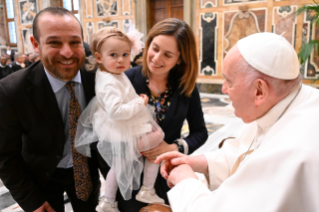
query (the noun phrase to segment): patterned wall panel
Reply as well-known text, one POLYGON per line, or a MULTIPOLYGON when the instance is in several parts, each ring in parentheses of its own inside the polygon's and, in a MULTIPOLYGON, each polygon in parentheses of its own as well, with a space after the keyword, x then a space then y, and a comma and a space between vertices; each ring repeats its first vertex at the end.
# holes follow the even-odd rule
POLYGON ((200 42, 199 46, 200 50, 200 75, 206 75, 215 76, 217 73, 217 40, 218 42, 217 36, 217 32, 218 28, 217 23, 218 17, 218 13, 202 13, 201 15, 200 28, 200 42))
POLYGON ((122 0, 122 15, 131 15, 131 0, 122 0))
POLYGON ((284 6, 280 7, 274 7, 273 10, 273 32, 277 34, 281 35, 287 39, 294 47, 295 45, 296 30, 297 18, 294 13, 297 9, 299 7, 295 6, 284 6))
POLYGON ((4 46, 6 45, 6 41, 7 35, 6 37, 5 21, 5 15, 3 6, 0 6, 0 46, 4 46))
POLYGON ((93 16, 93 1, 91 0, 84 0, 85 9, 84 7, 85 13, 85 17, 88 18, 93 18, 94 14, 93 16))
POLYGON ((87 39, 87 43, 90 44, 91 44, 91 40, 94 32, 95 32, 94 28, 94 24, 93 22, 90 22, 86 23, 87 39))
POLYGON ((200 4, 201 8, 205 8, 216 7, 218 6, 218 0, 202 0, 200 1, 201 5, 200 4))
POLYGON ((20 0, 18 3, 20 17, 21 25, 28 25, 32 24, 35 17, 38 12, 39 11, 38 6, 37 0, 20 0))
POLYGON ((116 0, 96 0, 96 6, 97 16, 99 17, 116 16, 118 15, 118 8, 117 10, 118 1, 116 0))
MULTIPOLYGON (((313 51, 310 57, 303 68, 305 68, 300 72, 303 74, 303 78, 306 79, 319 79, 319 57, 317 53, 316 55, 313 51)), ((311 25, 310 22, 312 16, 309 13, 304 15, 303 34, 303 44, 307 43, 310 40, 319 40, 319 27, 314 24, 311 25)))
POLYGON ((118 28, 119 26, 119 22, 117 21, 110 21, 106 22, 104 21, 100 21, 98 22, 97 23, 97 29, 100 29, 106 27, 114 27, 118 28))
POLYGON ((255 10, 250 10, 243 12, 244 11, 228 12, 224 12, 224 40, 223 49, 224 57, 230 48, 231 49, 237 42, 237 41, 249 35, 259 32, 265 32, 266 9, 257 9, 255 10))
POLYGON ((124 21, 123 19, 122 28, 123 32, 127 33, 128 32, 129 32, 131 28, 133 28, 132 20, 130 19, 125 19, 124 21))
POLYGON ((21 28, 22 41, 23 47, 23 51, 25 54, 34 53, 34 50, 32 44, 30 40, 30 36, 34 34, 33 33, 32 28, 23 28, 22 30, 21 28))
POLYGON ((224 4, 226 5, 231 4, 236 4, 249 3, 264 2, 268 1, 266 0, 224 0, 224 4))

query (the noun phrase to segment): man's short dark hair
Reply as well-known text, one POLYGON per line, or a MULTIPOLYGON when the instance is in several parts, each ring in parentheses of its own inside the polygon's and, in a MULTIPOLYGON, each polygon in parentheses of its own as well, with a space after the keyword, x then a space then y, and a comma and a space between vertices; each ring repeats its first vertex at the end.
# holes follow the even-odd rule
POLYGON ((39 12, 34 19, 33 24, 33 36, 39 43, 39 37, 40 35, 38 27, 38 20, 42 13, 49 13, 53 15, 59 15, 61 16, 66 15, 73 16, 78 22, 81 28, 81 34, 83 38, 83 28, 79 20, 75 17, 73 13, 66 9, 62 7, 47 7, 39 12))

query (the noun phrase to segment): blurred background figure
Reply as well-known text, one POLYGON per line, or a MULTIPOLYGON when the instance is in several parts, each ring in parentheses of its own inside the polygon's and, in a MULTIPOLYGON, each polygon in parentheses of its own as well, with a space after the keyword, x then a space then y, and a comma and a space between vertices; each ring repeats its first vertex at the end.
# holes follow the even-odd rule
POLYGON ((8 65, 7 64, 7 57, 4 55, 2 55, 0 61, 0 79, 1 79, 7 76, 12 73, 12 70, 10 66, 8 65))
POLYGON ((15 58, 14 57, 15 53, 12 49, 11 51, 11 47, 8 45, 7 44, 7 49, 6 53, 10 58, 12 63, 13 61, 14 63, 15 58))
POLYGON ((27 68, 29 66, 34 63, 32 61, 33 55, 34 54, 30 53, 26 55, 25 56, 25 64, 27 68))
POLYGON ((21 53, 18 53, 14 55, 15 60, 12 64, 11 66, 13 71, 14 72, 15 72, 21 69, 25 68, 24 59, 21 53))
POLYGON ((31 61, 35 63, 36 62, 40 60, 40 58, 39 54, 35 53, 34 53, 31 61))

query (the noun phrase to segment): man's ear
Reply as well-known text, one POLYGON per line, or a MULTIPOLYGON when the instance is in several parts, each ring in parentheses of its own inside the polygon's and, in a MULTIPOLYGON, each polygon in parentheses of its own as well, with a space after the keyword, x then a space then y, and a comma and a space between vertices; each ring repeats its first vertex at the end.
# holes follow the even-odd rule
POLYGON ((269 94, 269 88, 267 84, 264 80, 260 79, 256 79, 254 83, 255 89, 254 97, 256 106, 260 106, 262 104, 266 101, 269 94))
POLYGON ((102 63, 102 59, 101 55, 97 52, 95 52, 94 55, 96 59, 97 63, 102 63))
POLYGON ((36 39, 32 36, 30 36, 30 40, 32 44, 33 48, 36 53, 39 53, 39 45, 36 39))

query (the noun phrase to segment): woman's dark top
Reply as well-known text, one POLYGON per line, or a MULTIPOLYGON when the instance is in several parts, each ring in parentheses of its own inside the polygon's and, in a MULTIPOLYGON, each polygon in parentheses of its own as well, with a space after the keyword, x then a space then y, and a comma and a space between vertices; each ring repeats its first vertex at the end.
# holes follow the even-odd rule
MULTIPOLYGON (((171 70, 169 85, 172 86, 172 94, 169 106, 165 113, 165 117, 160 123, 160 125, 165 134, 164 140, 169 144, 172 144, 174 140, 181 138, 181 131, 184 121, 187 120, 189 128, 189 135, 183 139, 188 143, 189 151, 189 155, 202 145, 207 139, 208 135, 203 116, 198 89, 195 87, 190 97, 183 95, 179 87, 179 77, 174 74, 174 70, 171 70)), ((142 67, 138 66, 130 69, 126 73, 137 93, 138 94, 145 94, 150 90, 147 86, 147 79, 141 72, 142 67)), ((119 191, 117 194, 117 198, 119 210, 122 212, 138 212, 143 207, 147 205, 147 204, 137 201, 135 197, 138 191, 134 191, 132 195, 132 200, 124 201, 119 191)), ((155 188, 157 195, 165 200, 166 204, 168 204, 167 193, 169 189, 165 180, 159 173, 155 184, 155 188)), ((140 179, 143 180, 143 175, 140 179)))

